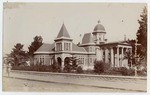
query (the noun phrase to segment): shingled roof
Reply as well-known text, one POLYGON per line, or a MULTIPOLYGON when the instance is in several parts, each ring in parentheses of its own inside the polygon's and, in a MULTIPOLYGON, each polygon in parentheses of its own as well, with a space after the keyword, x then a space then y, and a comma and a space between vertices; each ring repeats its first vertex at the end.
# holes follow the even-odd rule
POLYGON ((57 38, 66 37, 70 38, 70 36, 64 24, 63 24, 57 36, 57 38))
POLYGON ((83 48, 85 47, 80 47, 78 46, 73 43, 72 44, 72 51, 77 51, 81 52, 85 52, 87 51, 83 48))
MULTIPOLYGON (((54 43, 52 44, 48 44, 44 43, 36 52, 33 53, 37 54, 35 53, 40 53, 47 52, 48 53, 53 52, 54 53, 55 44, 54 43)), ((79 47, 73 43, 72 44, 72 51, 79 52, 86 52, 86 51, 83 47, 79 47)))
POLYGON ((43 44, 38 50, 37 49, 35 53, 46 52, 54 52, 54 48, 55 44, 54 43, 52 44, 43 43, 43 44))
POLYGON ((84 36, 82 40, 82 44, 94 43, 93 37, 91 33, 88 33, 84 34, 84 36))

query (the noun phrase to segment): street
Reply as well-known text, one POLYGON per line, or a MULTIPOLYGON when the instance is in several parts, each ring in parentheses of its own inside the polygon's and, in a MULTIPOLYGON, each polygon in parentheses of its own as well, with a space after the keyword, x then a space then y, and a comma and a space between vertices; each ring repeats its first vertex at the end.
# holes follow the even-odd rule
MULTIPOLYGON (((77 85, 69 84, 56 83, 46 82, 34 81, 30 80, 20 79, 13 78, 3 77, 3 91, 20 92, 127 92, 124 90, 115 89, 103 88, 98 87, 86 86, 77 85)), ((128 92, 130 92, 129 90, 128 92)))

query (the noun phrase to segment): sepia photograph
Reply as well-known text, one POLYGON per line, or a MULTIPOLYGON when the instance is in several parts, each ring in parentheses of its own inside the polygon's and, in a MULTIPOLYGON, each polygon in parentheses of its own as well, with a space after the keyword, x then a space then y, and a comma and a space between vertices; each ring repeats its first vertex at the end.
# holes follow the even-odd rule
POLYGON ((148 7, 147 3, 119 3, 83 2, 85 3, 77 2, 73 3, 69 2, 37 2, 3 2, 2 42, 2 91, 5 92, 89 92, 112 92, 143 93, 147 92, 147 30, 147 21, 148 7))

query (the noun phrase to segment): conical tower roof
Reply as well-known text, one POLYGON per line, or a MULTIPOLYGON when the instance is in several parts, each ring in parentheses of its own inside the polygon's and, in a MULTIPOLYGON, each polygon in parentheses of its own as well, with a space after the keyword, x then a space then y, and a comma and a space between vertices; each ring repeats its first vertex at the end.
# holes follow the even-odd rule
POLYGON ((65 37, 70 38, 70 36, 64 24, 64 22, 57 36, 57 38, 65 37))

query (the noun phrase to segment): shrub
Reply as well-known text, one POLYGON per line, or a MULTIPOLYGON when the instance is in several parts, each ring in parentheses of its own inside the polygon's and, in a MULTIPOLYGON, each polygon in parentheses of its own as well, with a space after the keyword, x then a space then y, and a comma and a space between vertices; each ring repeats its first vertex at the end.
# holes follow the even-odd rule
POLYGON ((44 65, 34 65, 30 66, 14 66, 13 65, 12 70, 20 70, 31 71, 35 71, 48 72, 60 72, 60 67, 56 65, 52 65, 48 66, 44 65))
POLYGON ((125 67, 121 67, 120 69, 119 67, 119 72, 120 70, 121 74, 126 76, 127 74, 128 76, 128 69, 125 67))
POLYGON ((135 70, 133 69, 128 69, 128 75, 130 76, 134 76, 135 74, 135 70))
POLYGON ((104 74, 109 75, 123 75, 119 72, 117 67, 110 67, 109 69, 104 72, 104 74))
POLYGON ((63 67, 63 72, 68 73, 70 73, 72 69, 71 70, 71 65, 67 64, 69 65, 65 65, 64 69, 63 67))
POLYGON ((13 65, 12 70, 19 70, 20 69, 19 66, 14 66, 13 65))
POLYGON ((121 67, 120 69, 119 67, 119 71, 120 71, 122 75, 127 76, 131 76, 135 75, 135 73, 134 69, 128 69, 125 67, 121 67))
POLYGON ((148 74, 144 71, 137 71, 138 76, 146 76, 148 74))
POLYGON ((83 73, 88 74, 95 74, 94 70, 88 69, 87 70, 83 70, 83 73))
POLYGON ((53 72, 61 72, 61 67, 56 63, 57 64, 53 64, 51 65, 52 71, 53 72))
POLYGON ((94 65, 94 72, 99 73, 99 74, 103 72, 104 72, 104 66, 102 61, 96 61, 94 65))
POLYGON ((77 68, 76 72, 79 73, 83 73, 83 70, 81 66, 77 67, 77 68))
POLYGON ((95 61, 94 64, 94 72, 99 74, 102 73, 110 68, 110 64, 108 63, 106 63, 102 61, 95 61))

